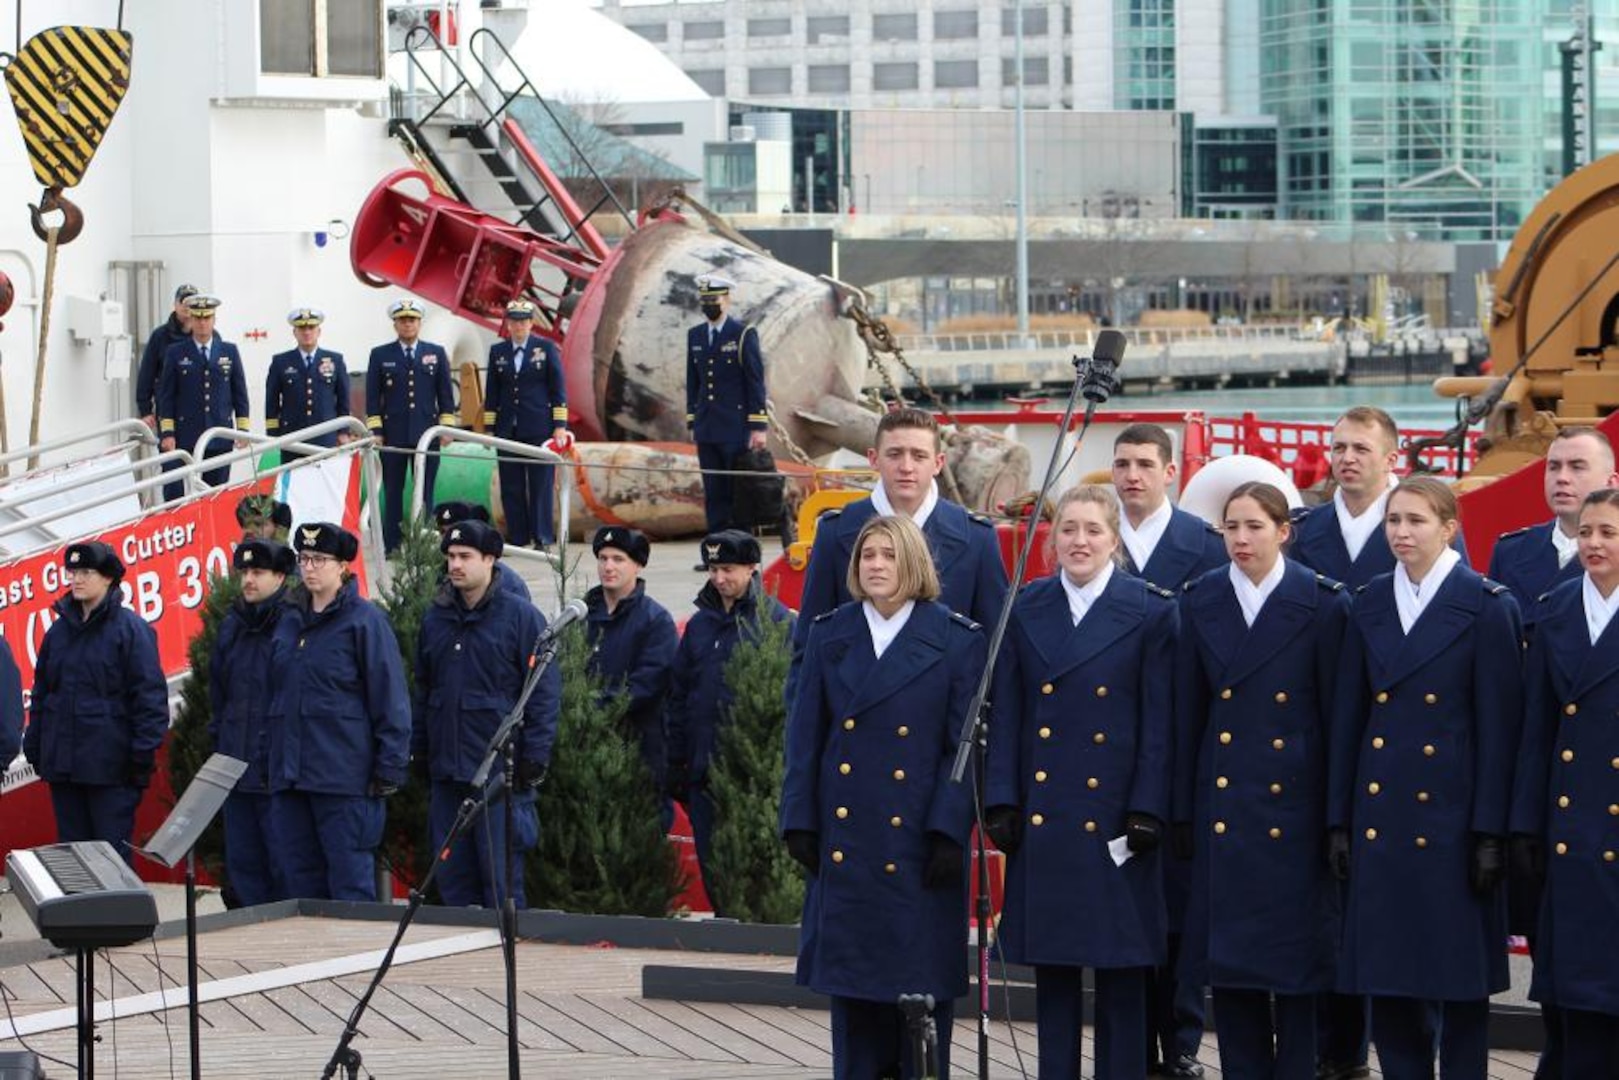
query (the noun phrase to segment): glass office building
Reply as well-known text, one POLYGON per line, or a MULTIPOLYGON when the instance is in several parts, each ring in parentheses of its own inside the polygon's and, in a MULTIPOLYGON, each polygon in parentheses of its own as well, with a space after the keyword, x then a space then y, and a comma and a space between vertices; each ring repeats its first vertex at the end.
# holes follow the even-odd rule
POLYGON ((1544 191, 1545 134, 1543 31, 1548 0, 1261 0, 1261 107, 1278 120, 1280 215, 1294 219, 1386 224, 1401 235, 1487 240, 1508 239, 1544 191))

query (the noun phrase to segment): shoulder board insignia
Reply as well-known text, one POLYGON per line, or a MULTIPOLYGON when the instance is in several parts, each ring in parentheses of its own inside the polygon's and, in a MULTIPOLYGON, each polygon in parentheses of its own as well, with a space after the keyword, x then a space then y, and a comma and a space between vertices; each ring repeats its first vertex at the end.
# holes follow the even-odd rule
POLYGON ((952 611, 950 614, 953 621, 962 625, 970 630, 977 630, 981 628, 979 623, 960 613, 952 611))
POLYGON ((1498 541, 1516 537, 1523 535, 1531 531, 1535 526, 1531 525, 1508 531, 1503 533, 1498 537, 1498 541))
POLYGON ((1493 580, 1487 577, 1483 577, 1482 580, 1485 590, 1492 595, 1500 595, 1510 592, 1509 587, 1502 583, 1493 580))
POLYGON ((823 510, 818 516, 817 521, 838 517, 843 511, 843 507, 839 506, 823 510))
POLYGON ((1290 520, 1296 524, 1309 514, 1315 508, 1308 506, 1302 506, 1294 508, 1290 511, 1290 520))
POLYGON ((1220 528, 1211 522, 1204 521, 1203 524, 1208 532, 1216 536, 1223 538, 1223 534, 1220 528))
POLYGON ((1549 591, 1540 595, 1536 599, 1537 604, 1546 602, 1553 594, 1549 591))
POLYGON ((969 511, 968 516, 971 520, 979 524, 994 527, 995 521, 987 515, 976 511, 969 511))
POLYGON ((1142 581, 1149 592, 1165 599, 1173 599, 1176 593, 1150 582, 1142 581))
MULTIPOLYGON (((1342 583, 1318 573, 1315 575, 1317 584, 1326 589, 1336 592, 1340 592, 1345 590, 1346 586, 1342 583)), ((1366 586, 1360 588, 1355 590, 1357 593, 1366 586)))
POLYGON ((1189 579, 1182 584, 1182 592, 1189 592, 1193 590, 1200 579, 1200 577, 1196 577, 1189 579))
POLYGON ((838 608, 834 608, 816 616, 813 620, 814 623, 818 623, 829 619, 836 614, 838 608))

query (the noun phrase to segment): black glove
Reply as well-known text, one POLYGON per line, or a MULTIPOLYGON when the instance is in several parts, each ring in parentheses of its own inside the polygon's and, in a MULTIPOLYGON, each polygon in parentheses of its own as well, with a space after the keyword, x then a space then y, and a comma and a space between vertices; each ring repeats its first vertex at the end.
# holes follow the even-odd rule
POLYGON ((964 878, 964 852, 962 846, 942 833, 930 832, 928 836, 929 848, 923 872, 923 887, 933 889, 959 886, 964 878))
POLYGON ((1147 854, 1157 850, 1160 845, 1163 828, 1163 823, 1153 815, 1137 812, 1131 812, 1126 814, 1125 833, 1128 851, 1137 854, 1147 854))
POLYGON ((150 755, 137 755, 131 759, 128 775, 128 785, 143 790, 149 785, 154 771, 154 757, 150 755))
POLYGON ((1176 859, 1184 861, 1192 860, 1195 851, 1194 834, 1194 827, 1192 822, 1174 822, 1171 827, 1170 842, 1171 851, 1176 859))
POLYGON ((424 785, 429 785, 431 781, 431 774, 430 763, 425 755, 412 758, 410 764, 413 777, 424 785))
POLYGON ((668 763, 665 781, 665 793, 668 798, 683 804, 689 802, 690 788, 690 764, 684 760, 675 760, 668 763))
POLYGON ((1329 866, 1335 878, 1342 882, 1348 882, 1350 875, 1350 842, 1349 831, 1344 828, 1330 828, 1327 837, 1327 857, 1329 866))
POLYGON ((789 830, 783 836, 789 855, 805 869, 812 877, 818 875, 820 864, 819 837, 817 833, 805 830, 789 830))
POLYGON ((1545 873, 1544 850, 1540 837, 1529 834, 1515 833, 1510 838, 1508 844, 1508 855, 1511 872, 1514 877, 1530 882, 1536 882, 1543 878, 1545 873))
POLYGON ((385 798, 394 794, 399 790, 399 785, 392 781, 382 779, 374 776, 369 783, 368 792, 369 796, 375 798, 385 798))
POLYGON ((1014 806, 1004 805, 996 805, 985 810, 984 831, 997 848, 1008 856, 1015 854, 1021 845, 1023 830, 1023 818, 1020 810, 1014 806))
POLYGON ((1473 837, 1473 848, 1470 869, 1470 886, 1476 895, 1489 895, 1505 877, 1506 865, 1505 845, 1499 836, 1475 833, 1473 837))
POLYGON ((546 762, 535 760, 524 760, 518 764, 515 776, 517 786, 520 792, 537 790, 544 782, 548 773, 548 766, 546 762))

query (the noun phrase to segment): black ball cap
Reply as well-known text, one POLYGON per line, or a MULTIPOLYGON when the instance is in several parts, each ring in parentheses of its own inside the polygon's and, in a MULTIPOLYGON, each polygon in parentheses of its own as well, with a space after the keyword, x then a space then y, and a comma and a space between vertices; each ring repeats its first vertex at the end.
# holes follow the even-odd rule
POLYGON ((703 541, 702 552, 705 565, 758 565, 761 561, 761 550, 758 541, 749 533, 734 528, 709 534, 703 541))
POLYGON ((111 546, 98 541, 71 544, 64 553, 64 567, 69 571, 84 569, 95 571, 114 581, 121 580, 125 572, 125 567, 111 546))
POLYGON ((650 542, 640 531, 618 525, 599 527, 592 540, 592 553, 599 556, 604 548, 611 547, 621 551, 642 567, 648 566, 650 556, 650 542))
POLYGON ((334 524, 326 522, 317 522, 300 526, 294 533, 294 547, 297 552, 313 552, 332 556, 343 562, 353 561, 359 550, 359 540, 351 533, 334 524))
POLYGON ((483 554, 500 557, 503 551, 503 540, 499 532, 490 525, 474 520, 461 520, 451 525, 442 535, 440 547, 442 553, 447 553, 452 546, 469 547, 483 554))
POLYGON ((434 518, 437 526, 441 531, 459 522, 470 521, 490 523, 490 513, 483 505, 460 501, 447 501, 436 504, 434 511, 434 518))
POLYGON ((237 570, 264 569, 283 574, 289 574, 296 569, 296 556, 290 548, 279 542, 267 539, 253 538, 240 543, 234 553, 233 564, 237 570))

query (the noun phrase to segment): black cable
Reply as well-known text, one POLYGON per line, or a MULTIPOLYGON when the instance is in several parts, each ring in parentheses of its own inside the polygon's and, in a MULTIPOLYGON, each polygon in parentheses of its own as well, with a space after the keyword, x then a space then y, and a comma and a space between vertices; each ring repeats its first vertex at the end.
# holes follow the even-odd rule
MULTIPOLYGON (((161 956, 156 937, 152 936, 148 940, 151 945, 154 965, 158 974, 159 991, 165 1007, 160 1016, 159 1021, 163 1029, 168 1047, 168 1059, 170 1080, 176 1080, 174 1046, 168 1016, 167 998, 163 986, 166 975, 161 962, 161 956)), ((168 981, 178 990, 182 988, 178 981, 170 977, 168 981)))
MULTIPOLYGON (((1019 1075, 1025 1080, 1029 1077, 1018 1042, 1011 1004, 1009 971, 1004 952, 997 937, 992 949, 1000 968, 999 981, 1003 996, 1005 1019, 1019 1075)), ((972 769, 974 810, 980 835, 987 836, 984 817, 983 792, 979 784, 979 770, 972 769)), ((978 933, 984 933, 986 928, 979 926, 978 933)), ((1002 853, 1008 861, 1010 857, 1002 853)))
POLYGON ((22 1035, 16 1030, 16 1019, 11 1009, 12 993, 0 979, 0 1001, 4 1002, 7 1019, 11 1025, 14 1039, 27 1051, 34 1054, 42 1060, 76 1071, 77 1065, 52 1056, 29 1045, 22 1035))

